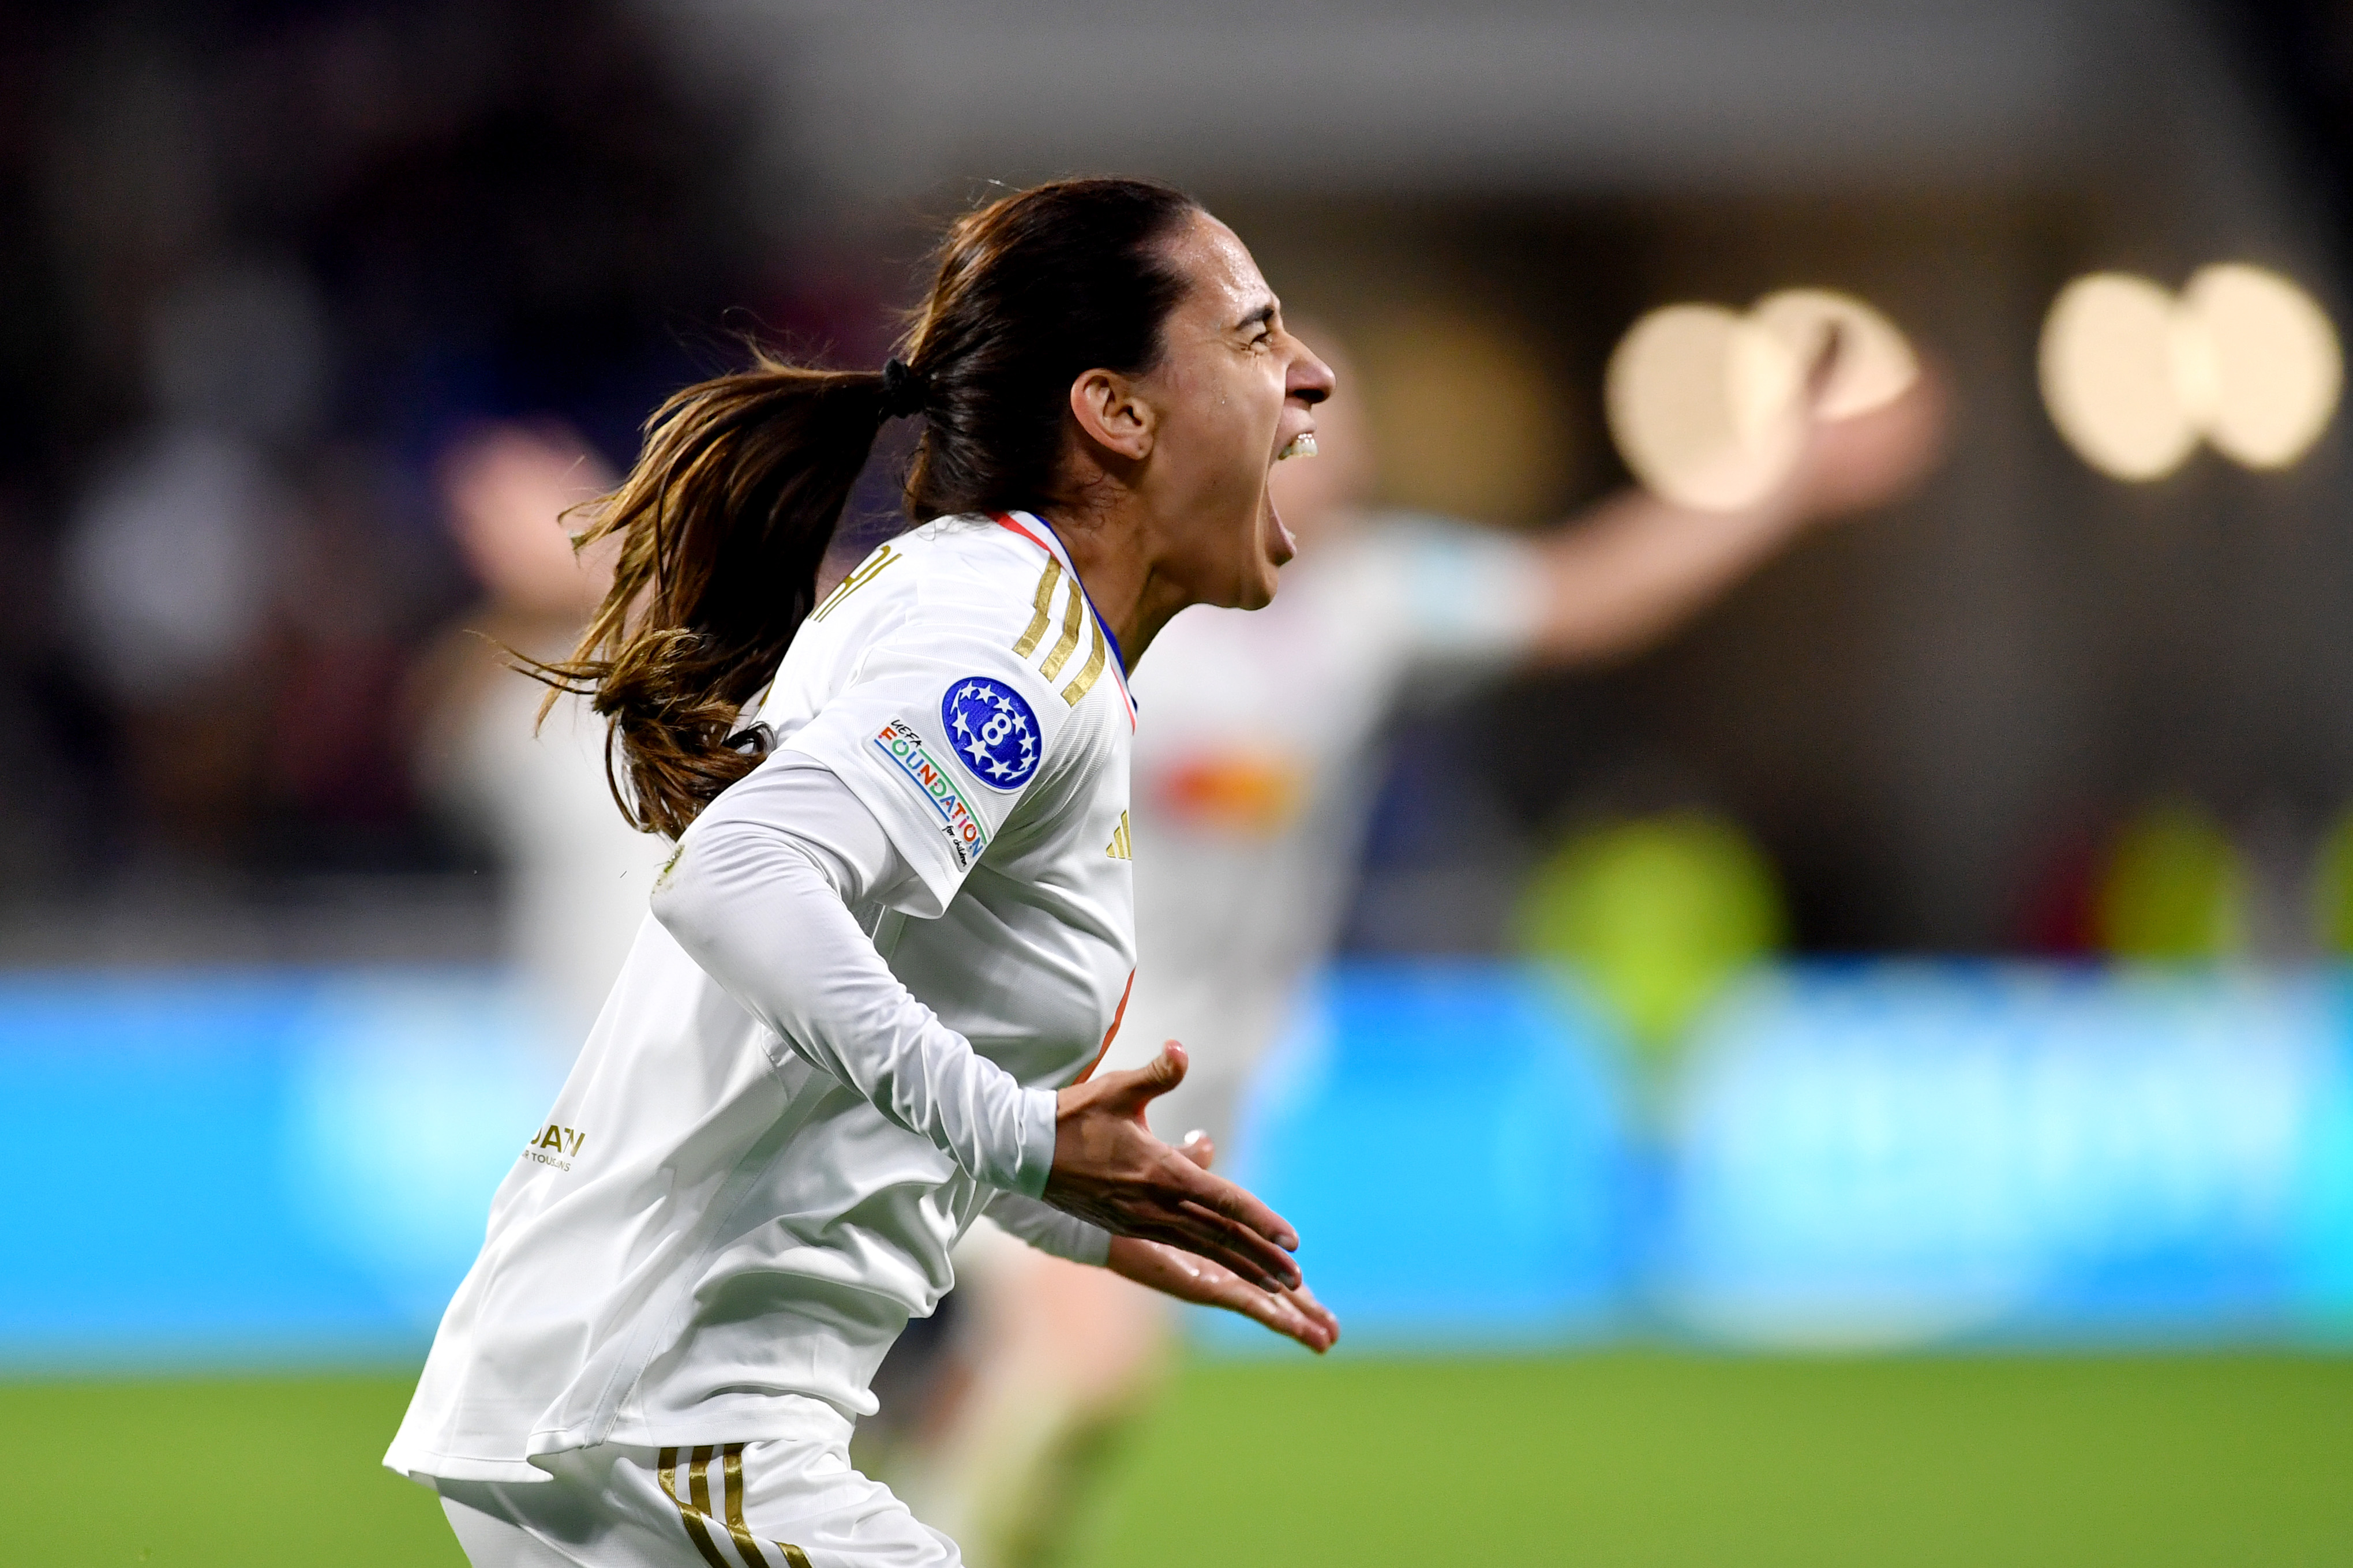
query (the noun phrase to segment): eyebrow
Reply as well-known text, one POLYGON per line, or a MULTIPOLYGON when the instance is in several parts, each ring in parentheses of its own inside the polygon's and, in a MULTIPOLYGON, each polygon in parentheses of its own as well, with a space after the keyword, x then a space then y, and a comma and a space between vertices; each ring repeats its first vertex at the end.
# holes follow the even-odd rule
POLYGON ((1279 313, 1280 308, 1279 301, 1269 300, 1237 322, 1233 330, 1240 331, 1259 325, 1271 322, 1279 313))

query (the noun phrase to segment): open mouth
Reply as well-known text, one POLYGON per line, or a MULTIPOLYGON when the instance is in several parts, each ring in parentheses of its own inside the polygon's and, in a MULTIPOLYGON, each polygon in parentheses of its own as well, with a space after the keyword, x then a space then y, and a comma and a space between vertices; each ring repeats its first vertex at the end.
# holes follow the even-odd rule
MULTIPOLYGON (((1298 541, 1282 521, 1270 487, 1264 494, 1265 519, 1268 525, 1265 542, 1270 559, 1277 568, 1295 558, 1298 541)), ((1302 432, 1284 444, 1274 455, 1273 464, 1292 458, 1316 456, 1317 448, 1314 431, 1302 432)))

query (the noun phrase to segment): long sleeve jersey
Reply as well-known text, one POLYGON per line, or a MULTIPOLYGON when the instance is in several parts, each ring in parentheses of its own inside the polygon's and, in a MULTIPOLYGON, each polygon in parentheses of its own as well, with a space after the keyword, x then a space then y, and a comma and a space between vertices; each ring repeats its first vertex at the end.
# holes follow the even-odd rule
POLYGON ((607 1441, 666 1447, 789 1436, 794 1395, 854 1416, 871 1411, 871 1377, 910 1316, 928 1314, 953 1282, 948 1249, 983 1210, 1035 1246, 1100 1263, 1109 1238, 1038 1201, 1053 1155, 1054 1090, 1089 1073, 1110 1042, 1135 969, 1126 789, 1134 714, 1118 648, 1046 524, 1020 513, 932 522, 877 550, 805 623, 754 715, 774 738, 771 755, 690 827, 568 1080, 494 1199, 484 1248, 450 1305, 387 1466, 422 1479, 537 1480, 532 1457, 607 1441))

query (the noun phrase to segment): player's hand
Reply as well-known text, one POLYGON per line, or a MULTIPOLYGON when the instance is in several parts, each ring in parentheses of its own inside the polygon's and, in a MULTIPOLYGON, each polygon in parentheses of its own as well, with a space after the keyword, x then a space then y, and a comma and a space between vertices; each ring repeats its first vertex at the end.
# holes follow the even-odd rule
POLYGON ((1855 515, 1899 500, 1923 479, 1942 455, 1948 419, 1948 399, 1941 377, 1926 363, 1910 385, 1889 404, 1841 419, 1813 418, 1808 440, 1787 491, 1797 516, 1811 522, 1855 515))
MULTIPOLYGON (((1337 1320, 1303 1284, 1292 1290, 1273 1292, 1260 1289, 1221 1266, 1161 1243, 1122 1236, 1113 1239, 1106 1267, 1125 1278, 1179 1300, 1239 1312, 1321 1354, 1335 1343, 1340 1331, 1337 1320)), ((1179 1147, 1179 1152, 1206 1171, 1212 1163, 1215 1144, 1204 1133, 1194 1132, 1179 1147)))
POLYGON ((1155 1060, 1141 1069, 1107 1074, 1059 1091, 1054 1163, 1042 1195, 1046 1202, 1110 1231, 1113 1236, 1158 1242, 1209 1260, 1265 1292, 1296 1290, 1303 1279, 1291 1253, 1298 1245, 1295 1230, 1253 1194, 1209 1173, 1152 1134, 1145 1122, 1145 1107, 1181 1082, 1188 1063, 1183 1048, 1171 1041, 1155 1060))
POLYGON ((1270 1290, 1250 1282, 1221 1265, 1167 1245, 1134 1237, 1114 1237, 1107 1265, 1114 1273, 1178 1300, 1239 1312, 1321 1354, 1336 1342, 1340 1329, 1336 1319, 1303 1284, 1287 1290, 1270 1290))

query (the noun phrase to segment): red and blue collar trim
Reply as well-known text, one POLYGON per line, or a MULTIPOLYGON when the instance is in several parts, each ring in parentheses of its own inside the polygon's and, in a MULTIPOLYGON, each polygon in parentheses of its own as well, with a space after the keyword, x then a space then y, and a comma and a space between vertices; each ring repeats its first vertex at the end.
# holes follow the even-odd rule
POLYGON ((1113 657, 1119 686, 1133 725, 1136 719, 1137 705, 1129 688, 1124 653, 1118 638, 1094 605, 1065 549, 1050 525, 1034 512, 1018 511, 993 514, 996 522, 1029 540, 1061 564, 1106 641, 1113 657))

